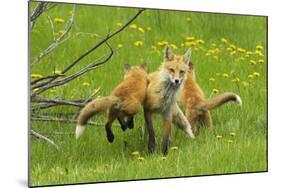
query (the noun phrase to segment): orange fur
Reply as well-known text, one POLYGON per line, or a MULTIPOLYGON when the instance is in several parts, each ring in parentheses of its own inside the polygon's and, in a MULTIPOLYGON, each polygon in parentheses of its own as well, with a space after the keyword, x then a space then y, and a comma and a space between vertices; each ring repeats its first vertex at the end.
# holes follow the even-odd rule
POLYGON ((89 118, 98 113, 109 109, 107 124, 105 125, 108 141, 113 143, 114 136, 111 130, 112 125, 113 121, 117 118, 121 124, 122 129, 125 130, 126 128, 126 123, 124 122, 124 118, 128 118, 129 123, 132 124, 133 122, 133 116, 140 111, 146 95, 147 81, 146 65, 136 66, 131 67, 126 64, 125 67, 125 74, 124 79, 112 92, 110 96, 100 98, 92 101, 85 106, 81 111, 77 119, 76 134, 77 139, 81 135, 87 122, 89 118))
POLYGON ((197 123, 200 121, 205 124, 208 128, 212 128, 212 120, 211 115, 209 110, 216 108, 230 101, 234 101, 240 104, 241 106, 241 100, 239 96, 237 94, 229 92, 224 93, 214 97, 210 99, 205 99, 205 96, 201 88, 198 84, 195 79, 195 74, 194 65, 190 62, 189 66, 189 70, 188 79, 186 79, 182 93, 180 98, 180 102, 183 107, 184 107, 186 116, 192 126, 193 132, 197 132, 197 123))

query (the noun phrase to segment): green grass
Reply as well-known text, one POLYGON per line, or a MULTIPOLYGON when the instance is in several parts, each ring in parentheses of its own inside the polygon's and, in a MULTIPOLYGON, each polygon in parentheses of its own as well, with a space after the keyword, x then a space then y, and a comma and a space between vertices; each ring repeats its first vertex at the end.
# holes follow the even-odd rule
MULTIPOLYGON (((31 121, 31 126, 34 130, 47 136, 59 145, 58 151, 52 146, 35 138, 31 137, 31 185, 66 184, 84 182, 93 182, 186 176, 263 171, 267 171, 267 114, 266 101, 267 97, 266 80, 266 18, 262 17, 186 12, 145 10, 134 23, 145 30, 144 34, 136 29, 128 28, 109 41, 115 49, 119 43, 123 45, 114 55, 110 61, 99 69, 91 71, 74 81, 64 86, 42 93, 44 97, 73 99, 86 98, 91 95, 96 88, 100 88, 99 96, 109 95, 111 91, 123 78, 123 63, 136 64, 148 62, 149 73, 156 70, 163 58, 162 51, 163 47, 158 45, 158 41, 166 41, 177 46, 176 53, 183 53, 189 47, 180 45, 186 41, 185 37, 193 37, 204 40, 204 44, 193 46, 192 60, 196 67, 196 76, 207 97, 213 96, 212 89, 218 89, 220 93, 226 91, 232 91, 238 93, 244 102, 242 108, 230 103, 212 112, 214 126, 212 130, 201 128, 198 136, 194 141, 189 138, 180 130, 173 128, 172 132, 173 146, 177 146, 178 150, 169 152, 167 160, 161 160, 161 149, 162 126, 159 116, 155 116, 154 123, 157 139, 157 152, 152 155, 148 154, 146 137, 142 112, 135 117, 135 129, 123 132, 116 121, 113 128, 116 139, 112 145, 107 142, 103 125, 106 119, 104 113, 91 119, 101 125, 89 126, 80 140, 75 140, 74 135, 56 135, 48 133, 59 132, 74 133, 75 128, 73 124, 56 122, 43 122, 31 121), (257 44, 263 46, 264 58, 255 54, 250 57, 246 57, 244 52, 238 52, 232 56, 227 49, 231 44, 255 53, 257 44), (136 150, 146 159, 142 161, 137 160, 130 153, 136 150), (206 55, 210 49, 217 48, 221 51, 216 54, 206 55), (143 41, 144 45, 137 47, 132 44, 136 41, 143 41), (251 79, 247 76, 257 71, 260 75, 251 79), (215 73, 227 73, 229 77, 219 76, 215 73), (250 60, 256 61, 256 65, 249 65, 250 60), (231 81, 237 77, 241 80, 236 83, 231 81), (227 39, 227 44, 221 42, 222 37, 227 39), (258 63, 258 59, 263 59, 265 63, 258 63), (91 86, 83 86, 84 82, 88 82, 91 86), (223 135, 222 139, 217 139, 216 135, 223 135), (236 136, 230 136, 230 132, 235 132, 236 136), (216 81, 208 81, 211 76, 216 81), (227 141, 233 139, 233 144, 227 141), (238 60, 241 56, 245 59, 238 60)), ((124 23, 136 13, 135 9, 103 7, 77 5, 74 25, 70 33, 70 38, 59 46, 51 53, 36 65, 31 68, 31 73, 50 75, 54 68, 60 71, 101 39, 93 35, 103 36, 119 28, 118 23, 124 23)), ((60 4, 38 18, 35 26, 31 32, 31 62, 52 42, 53 37, 51 27, 47 15, 53 20, 57 18, 63 18, 66 23, 60 24, 54 22, 55 33, 65 28, 73 6, 60 4)), ((70 73, 78 70, 90 62, 107 53, 107 48, 103 46, 81 61, 70 73)), ((43 113, 60 113, 77 112, 76 108, 64 106, 43 111, 43 113)), ((30 3, 33 9, 35 3, 30 3)), ((68 116, 63 118, 72 118, 68 116)))

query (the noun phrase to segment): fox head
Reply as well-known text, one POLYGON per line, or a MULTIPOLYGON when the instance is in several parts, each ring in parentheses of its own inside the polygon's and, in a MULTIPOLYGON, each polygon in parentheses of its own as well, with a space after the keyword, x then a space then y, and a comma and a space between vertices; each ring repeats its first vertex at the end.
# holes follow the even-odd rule
POLYGON ((184 54, 185 55, 178 55, 174 54, 171 47, 167 46, 166 46, 164 50, 164 61, 161 68, 162 72, 162 74, 161 75, 165 78, 163 79, 167 80, 175 86, 180 86, 184 81, 187 77, 187 76, 189 69, 189 65, 191 53, 191 49, 187 50, 184 54))
POLYGON ((124 75, 124 79, 125 79, 132 76, 136 77, 139 76, 143 77, 144 75, 146 78, 147 74, 147 66, 146 64, 142 64, 137 66, 132 66, 128 64, 124 64, 125 73, 124 75))

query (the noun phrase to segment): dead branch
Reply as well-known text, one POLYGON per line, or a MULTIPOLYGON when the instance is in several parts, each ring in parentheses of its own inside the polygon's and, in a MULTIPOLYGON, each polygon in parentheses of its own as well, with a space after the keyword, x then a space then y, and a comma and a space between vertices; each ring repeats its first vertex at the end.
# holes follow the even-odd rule
MULTIPOLYGON (((42 122, 47 121, 45 122, 51 121, 65 123, 69 123, 74 124, 78 121, 74 120, 68 119, 59 118, 49 117, 31 117, 31 120, 34 121, 44 121, 42 122)), ((90 121, 88 121, 87 125, 103 126, 101 125, 103 124, 100 124, 90 121)))
MULTIPOLYGON (((31 66, 33 66, 47 55, 52 52, 55 48, 63 42, 62 39, 68 34, 72 27, 74 22, 74 18, 76 7, 77 6, 73 5, 73 9, 71 15, 71 16, 65 29, 61 35, 56 39, 41 53, 40 54, 31 64, 31 66)), ((49 18, 49 20, 51 24, 53 30, 53 25, 49 18)), ((53 32, 54 34, 54 31, 53 32)))
POLYGON ((30 130, 30 134, 33 136, 34 136, 39 139, 43 140, 48 143, 52 145, 58 150, 59 148, 58 147, 53 141, 46 137, 38 133, 33 130, 30 130))
POLYGON ((45 11, 48 4, 47 2, 39 2, 33 12, 30 17, 31 26, 31 30, 34 26, 35 22, 35 20, 45 11))
MULTIPOLYGON (((110 39, 122 31, 136 19, 144 10, 145 9, 140 9, 129 21, 117 30, 109 35, 96 44, 90 49, 84 53, 79 57, 75 60, 61 72, 64 74, 67 72, 84 58, 105 43, 110 39)), ((33 87, 34 88, 40 88, 40 89, 33 93, 32 96, 33 97, 48 89, 57 85, 60 85, 65 83, 69 78, 69 82, 70 81, 74 79, 68 77, 63 81, 56 82, 55 84, 49 84, 52 82, 59 77, 53 76, 55 77, 51 78, 44 82, 42 82, 33 87), (44 88, 42 87, 47 86, 44 88)), ((88 70, 83 70, 87 72, 97 67, 99 65, 94 65, 96 66, 90 66, 92 67, 88 70)), ((78 75, 79 76, 85 73, 86 72, 81 71, 78 75)), ((100 65, 104 63, 106 63, 105 62, 98 64, 100 65)), ((76 78, 76 76, 73 77, 76 78)))
MULTIPOLYGON (((51 88, 63 85, 86 73, 100 66, 105 63, 109 60, 110 60, 113 55, 114 52, 111 46, 106 42, 106 43, 110 50, 110 53, 107 58, 100 62, 96 63, 92 63, 88 65, 88 66, 73 74, 64 78, 64 79, 59 80, 49 83, 49 84, 42 87, 38 90, 33 93, 32 93, 31 97, 33 98, 37 95, 51 88)), ((39 84, 32 87, 32 89, 39 88, 38 85, 42 84, 40 82, 39 84)))

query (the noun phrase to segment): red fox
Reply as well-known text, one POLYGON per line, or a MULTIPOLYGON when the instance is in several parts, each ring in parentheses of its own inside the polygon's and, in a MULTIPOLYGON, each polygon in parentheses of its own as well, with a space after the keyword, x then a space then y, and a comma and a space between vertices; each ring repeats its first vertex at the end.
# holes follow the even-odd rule
POLYGON ((177 104, 178 94, 182 88, 184 82, 187 76, 188 70, 188 66, 190 59, 191 54, 191 50, 189 50, 182 56, 175 55, 172 51, 171 47, 166 46, 164 52, 164 60, 158 71, 149 74, 148 78, 148 82, 146 98, 144 102, 144 111, 145 121, 146 127, 148 131, 148 149, 151 153, 155 151, 155 135, 152 123, 152 114, 156 112, 160 112, 162 116, 164 127, 163 139, 162 144, 162 151, 164 155, 167 155, 170 142, 171 124, 174 123, 193 138, 194 136, 190 125, 183 113, 179 108, 177 104))
POLYGON ((219 95, 209 99, 205 99, 204 93, 198 84, 195 79, 195 73, 194 66, 192 62, 189 62, 189 66, 188 77, 185 82, 184 85, 180 99, 180 104, 184 107, 186 116, 188 120, 192 127, 193 132, 196 133, 197 131, 197 123, 200 122, 204 123, 208 128, 212 128, 212 120, 209 109, 210 110, 211 110, 220 106, 230 101, 233 101, 237 103, 241 106, 242 104, 242 100, 237 94, 230 92, 223 93, 219 95))
POLYGON ((105 125, 108 140, 111 144, 114 140, 114 135, 111 129, 113 122, 117 117, 121 125, 121 127, 124 131, 126 128, 126 123, 131 129, 133 125, 133 116, 139 112, 142 107, 146 94, 147 83, 147 79, 146 64, 138 66, 131 66, 125 63, 125 71, 124 80, 112 91, 111 95, 94 100, 89 103, 81 110, 79 115, 77 119, 76 132, 76 138, 79 138, 82 134, 85 128, 87 122, 89 118, 98 113, 109 109, 108 119, 105 125), (127 122, 124 122, 124 118, 128 117, 127 122))

